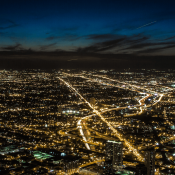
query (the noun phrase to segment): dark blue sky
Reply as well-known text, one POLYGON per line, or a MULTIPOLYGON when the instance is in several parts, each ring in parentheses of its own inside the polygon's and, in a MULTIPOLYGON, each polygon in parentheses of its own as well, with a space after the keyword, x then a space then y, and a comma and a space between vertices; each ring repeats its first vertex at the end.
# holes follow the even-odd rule
POLYGON ((63 0, 20 0, 6 0, 0 2, 0 50, 3 51, 30 50, 29 49, 36 51, 58 51, 62 50, 89 53, 107 53, 126 54, 149 55, 175 55, 175 0, 149 0, 145 1, 141 0, 63 0))

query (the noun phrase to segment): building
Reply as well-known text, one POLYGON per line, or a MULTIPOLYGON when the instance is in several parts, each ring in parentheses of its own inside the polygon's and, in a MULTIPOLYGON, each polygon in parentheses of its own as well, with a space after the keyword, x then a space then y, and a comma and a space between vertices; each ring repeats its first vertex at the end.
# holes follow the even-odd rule
POLYGON ((123 163, 122 155, 123 143, 121 142, 111 141, 107 141, 106 144, 106 148, 105 165, 105 173, 106 175, 108 174, 112 174, 120 169, 121 169, 121 167, 123 163))
POLYGON ((143 164, 138 164, 136 167, 136 175, 147 175, 147 167, 143 164))
POLYGON ((79 161, 80 160, 66 160, 68 161, 64 162, 63 167, 64 172, 67 173, 71 172, 77 169, 78 169, 79 161))
POLYGON ((154 175, 155 173, 155 150, 153 149, 154 150, 150 150, 146 151, 145 156, 145 165, 147 168, 147 175, 154 175))

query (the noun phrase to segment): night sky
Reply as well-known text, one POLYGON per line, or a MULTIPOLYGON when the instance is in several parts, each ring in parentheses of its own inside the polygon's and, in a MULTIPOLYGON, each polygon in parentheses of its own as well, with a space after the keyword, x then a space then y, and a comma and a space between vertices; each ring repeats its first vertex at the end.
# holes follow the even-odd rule
MULTIPOLYGON (((2 62, 0 68, 6 67, 6 62, 10 59, 23 66, 25 61, 32 59, 37 58, 36 65, 40 65, 38 59, 44 59, 47 63, 53 61, 62 64, 79 64, 80 61, 91 63, 102 61, 105 65, 115 62, 124 65, 130 62, 141 65, 146 64, 150 64, 150 58, 154 58, 152 64, 156 66, 157 62, 162 68, 166 63, 164 58, 168 57, 169 63, 174 64, 175 46, 175 0, 149 0, 145 1, 137 0, 57 0, 10 0, 0 1, 0 58, 2 62)), ((53 64, 49 63, 51 68, 53 64)))

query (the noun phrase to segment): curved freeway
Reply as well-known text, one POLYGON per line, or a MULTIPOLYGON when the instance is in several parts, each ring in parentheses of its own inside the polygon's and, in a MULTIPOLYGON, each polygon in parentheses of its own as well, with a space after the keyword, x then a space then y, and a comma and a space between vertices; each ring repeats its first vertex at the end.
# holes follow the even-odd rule
MULTIPOLYGON (((106 123, 119 139, 125 143, 126 147, 128 147, 129 150, 133 152, 133 154, 137 157, 139 161, 144 162, 144 157, 140 154, 139 153, 137 149, 132 146, 132 144, 127 141, 122 134, 120 134, 117 130, 113 128, 111 124, 107 122, 105 118, 100 114, 102 114, 108 111, 114 110, 118 110, 128 108, 128 107, 115 108, 106 110, 101 112, 97 111, 80 93, 71 85, 67 82, 62 79, 63 78, 58 77, 60 81, 61 81, 67 85, 70 89, 77 93, 82 100, 92 109, 95 114, 90 115, 85 117, 84 118, 79 120, 77 124, 79 130, 81 135, 82 136, 85 143, 87 149, 91 149, 90 148, 87 141, 86 137, 84 135, 81 123, 82 121, 83 120, 88 118, 94 115, 98 115, 101 119, 102 120, 106 123)), ((152 95, 148 93, 143 93, 146 94, 147 94, 147 96, 142 98, 143 99, 138 100, 138 101, 140 105, 132 106, 135 107, 140 107, 140 112, 136 114, 134 114, 135 115, 141 114, 143 111, 143 110, 142 106, 144 105, 143 101, 146 101, 144 100, 152 95)), ((159 93, 158 95, 160 96, 158 100, 153 103, 152 105, 155 105, 161 100, 164 94, 159 93)), ((155 91, 152 91, 148 89, 141 88, 142 89, 146 90, 152 93, 155 93, 155 91)), ((111 84, 106 84, 108 85, 117 87, 119 87, 111 84)), ((133 85, 129 85, 138 88, 140 88, 140 87, 133 85)), ((133 115, 127 115, 127 117, 134 116, 133 115)), ((144 107, 150 107, 151 105, 148 105, 144 107)), ((135 90, 133 91, 137 91, 137 92, 139 91, 135 90)), ((87 79, 89 79, 90 78, 85 78, 87 79)), ((86 77, 82 77, 84 78, 86 77)), ((120 86, 119 88, 121 88, 120 86)))
POLYGON ((129 150, 133 152, 133 154, 137 157, 139 161, 144 162, 144 158, 132 144, 127 141, 127 139, 125 139, 123 135, 120 133, 108 122, 107 121, 100 113, 100 112, 95 109, 80 93, 71 85, 67 82, 62 79, 63 78, 58 77, 58 79, 64 83, 73 91, 77 93, 82 100, 84 100, 85 103, 92 109, 93 109, 93 112, 100 117, 102 121, 106 123, 108 127, 112 130, 119 139, 121 141, 123 141, 126 146, 126 148, 127 146, 129 150))

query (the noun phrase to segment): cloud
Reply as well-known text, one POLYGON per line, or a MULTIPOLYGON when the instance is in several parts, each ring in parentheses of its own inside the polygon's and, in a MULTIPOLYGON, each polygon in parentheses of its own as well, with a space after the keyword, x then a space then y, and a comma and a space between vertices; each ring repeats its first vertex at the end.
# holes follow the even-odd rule
POLYGON ((119 36, 115 34, 99 34, 101 35, 97 34, 91 34, 93 35, 89 35, 85 38, 93 40, 110 40, 114 39, 119 38, 119 36))
MULTIPOLYGON (((116 39, 100 42, 94 44, 90 46, 83 48, 79 48, 78 47, 77 52, 97 52, 108 51, 112 49, 116 49, 121 50, 121 47, 124 47, 130 44, 133 44, 140 43, 147 40, 148 38, 148 37, 140 35, 134 35, 132 36, 117 36, 118 38, 116 39)), ((105 36, 108 36, 109 39, 110 37, 111 39, 112 35, 107 35, 107 34, 105 35, 94 35, 96 36, 92 38, 108 38, 105 36)))
MULTIPOLYGON (((175 47, 175 42, 171 41, 167 42, 164 41, 154 42, 151 41, 151 37, 147 36, 145 36, 142 34, 137 34, 139 35, 125 36, 120 36, 114 35, 115 36, 119 38, 115 39, 99 42, 96 43, 83 48, 79 47, 76 51, 82 53, 103 53, 124 54, 139 54, 144 53, 145 55, 151 53, 152 53, 170 48, 171 48, 175 47)), ((104 35, 91 35, 87 37, 90 39, 92 39, 91 38, 97 41, 98 41, 101 39, 108 38, 112 38, 112 35, 110 34, 106 34, 104 35)), ((170 38, 175 38, 173 37, 172 37, 170 38)))
POLYGON ((77 31, 79 27, 77 26, 74 26, 70 27, 57 27, 53 29, 54 34, 55 33, 60 32, 73 32, 77 31))
POLYGON ((59 36, 50 36, 46 38, 47 41, 58 40, 58 39, 66 41, 74 41, 80 38, 79 36, 71 34, 65 34, 67 35, 59 36))
POLYGON ((68 34, 64 36, 63 39, 63 40, 70 41, 74 41, 80 39, 82 37, 72 34, 68 34))
POLYGON ((147 42, 148 39, 150 39, 150 37, 141 35, 142 34, 137 34, 139 35, 135 35, 128 37, 127 43, 125 43, 125 46, 130 45, 136 44, 139 43, 140 44, 144 42, 147 42))
POLYGON ((23 50, 22 45, 18 43, 14 44, 16 45, 4 46, 6 47, 1 47, 1 50, 11 51, 22 50, 23 50))
POLYGON ((156 42, 158 43, 154 42, 146 42, 144 43, 145 42, 141 43, 129 46, 129 47, 123 49, 123 50, 128 51, 130 50, 131 51, 136 54, 144 53, 147 54, 163 50, 174 47, 175 46, 175 42, 156 42))
POLYGON ((63 52, 67 52, 65 50, 59 49, 55 49, 54 52, 61 52, 59 53, 63 52))
POLYGON ((54 35, 66 33, 76 32, 77 31, 79 27, 78 26, 74 26, 72 27, 54 27, 49 30, 51 31, 46 32, 47 36, 49 34, 54 35))
POLYGON ((1 17, 0 22, 0 30, 4 30, 10 28, 16 27, 20 25, 11 20, 7 19, 2 19, 1 17))
POLYGON ((142 49, 146 47, 159 46, 164 45, 162 46, 175 44, 175 42, 149 42, 145 41, 147 42, 142 42, 141 44, 141 42, 137 44, 135 44, 123 49, 123 50, 134 49, 142 49))
POLYGON ((127 39, 125 37, 121 37, 121 38, 113 40, 103 42, 99 43, 97 43, 93 45, 83 48, 79 48, 78 47, 77 52, 99 52, 111 49, 112 48, 116 47, 124 41, 127 39))
POLYGON ((162 46, 162 47, 148 48, 144 50, 137 51, 136 54, 146 54, 153 53, 158 51, 162 51, 166 49, 173 48, 175 47, 175 43, 171 45, 162 46))
POLYGON ((49 41, 61 38, 58 36, 49 36, 51 37, 47 37, 46 40, 49 41))
POLYGON ((51 43, 53 44, 44 45, 40 46, 40 50, 42 50, 43 51, 53 47, 58 43, 51 43))
POLYGON ((167 40, 175 39, 175 36, 173 36, 171 37, 164 39, 167 40))

